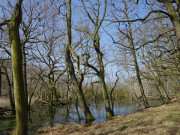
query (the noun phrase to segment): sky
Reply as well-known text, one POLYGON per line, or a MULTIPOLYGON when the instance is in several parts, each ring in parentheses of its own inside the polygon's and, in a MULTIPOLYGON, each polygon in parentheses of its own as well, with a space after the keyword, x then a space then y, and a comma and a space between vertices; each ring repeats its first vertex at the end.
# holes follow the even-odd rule
MULTIPOLYGON (((105 52, 106 59, 110 60, 110 61, 114 59, 115 52, 117 51, 116 45, 112 43, 112 41, 111 39, 106 33, 103 29, 103 28, 110 34, 114 35, 115 38, 117 30, 115 29, 114 24, 110 24, 109 26, 109 21, 104 21, 101 28, 100 29, 100 35, 101 39, 100 40, 102 48, 106 51, 105 52), (108 28, 107 26, 108 24, 108 28)), ((87 16, 82 8, 82 3, 79 1, 81 0, 72 0, 72 4, 73 8, 72 7, 73 12, 72 13, 73 21, 73 25, 74 27, 78 27, 80 23, 79 23, 82 18, 86 17, 86 19, 88 19, 87 16)), ((127 74, 126 74, 124 69, 120 66, 115 64, 108 64, 105 69, 106 69, 106 72, 110 78, 114 79, 116 71, 122 71, 118 74, 122 74, 119 76, 122 76, 122 79, 127 77, 127 74)), ((148 13, 147 8, 148 10, 148 6, 145 4, 141 4, 144 2, 141 0, 138 5, 133 4, 135 7, 136 12, 140 18, 143 18, 148 13)), ((111 14, 112 4, 111 6, 108 0, 107 12, 106 15, 107 15, 105 19, 112 19, 111 14)), ((121 0, 112 0, 114 4, 117 8, 123 8, 123 3, 122 5, 121 0)), ((101 5, 100 10, 100 17, 101 19, 104 8, 103 10, 104 7, 102 3, 101 5)), ((2 6, 7 5, 7 1, 4 2, 4 0, 0 0, 1 1, 0 6, 2 6)), ((14 6, 15 2, 14 0, 10 0, 10 1, 14 6)), ((89 27, 93 29, 91 22, 89 23, 89 27)), ((63 25, 59 25, 59 27, 65 27, 65 22, 63 25)), ((0 18, 2 18, 2 9, 0 13, 0 18)), ((119 18, 122 19, 121 14, 116 13, 119 15, 119 18)), ((88 7, 91 5, 87 3, 86 2, 86 6, 88 7)), ((138 18, 136 17, 138 16, 134 15, 135 18, 130 18, 133 19, 138 18)), ((95 2, 97 0, 91 0, 91 2, 95 2)), ((64 0, 63 1, 59 1, 58 4, 59 4, 64 1, 64 0)), ((65 8, 60 11, 64 12, 65 8)), ((29 0, 24 0, 24 2, 27 2, 29 0)), ((103 4, 103 0, 99 0, 102 2, 103 4)), ((58 5, 54 5, 55 7, 58 5)), ((89 7, 88 10, 89 11, 90 11, 89 7)), ((53 0, 56 1, 57 3, 57 0, 53 0)), ((106 63, 107 61, 103 62, 106 63)), ((39 1, 41 2, 43 0, 39 1)), ((48 0, 46 1, 50 2, 48 0)), ((139 23, 138 21, 137 25, 139 23)), ((132 74, 134 74, 133 71, 132 74)), ((36 1, 38 0, 33 0, 36 1)), ((42 7, 43 9, 43 4, 42 7)))

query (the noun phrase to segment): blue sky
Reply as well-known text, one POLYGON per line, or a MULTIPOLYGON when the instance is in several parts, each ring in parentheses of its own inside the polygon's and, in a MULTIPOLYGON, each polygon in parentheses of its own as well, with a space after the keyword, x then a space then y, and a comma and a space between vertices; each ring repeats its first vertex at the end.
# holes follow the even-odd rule
MULTIPOLYGON (((100 28, 100 30, 101 40, 100 40, 102 48, 104 48, 106 56, 108 60, 113 60, 114 58, 114 50, 115 52, 117 48, 116 47, 112 42, 111 38, 106 34, 102 28, 100 28)), ((85 16, 84 10, 80 7, 82 7, 82 2, 81 4, 80 0, 72 0, 73 9, 76 9, 74 10, 73 11, 73 25, 79 26, 79 20, 81 19, 83 20, 86 15, 85 16)), ((118 65, 113 64, 109 64, 106 68, 106 71, 109 76, 112 76, 113 79, 116 71, 121 70, 124 75, 126 78, 126 74, 123 68, 118 65)), ((141 0, 139 4, 137 5, 134 4, 136 10, 139 17, 142 18, 147 14, 147 8, 148 6, 144 4, 140 4, 142 3, 142 0, 141 0)), ((117 32, 114 26, 114 24, 109 25, 111 26, 106 27, 109 22, 108 21, 104 21, 102 25, 109 34, 114 34, 115 37, 116 32, 117 32)), ((123 5, 120 1, 122 0, 113 0, 114 4, 118 7, 123 7, 123 5)), ((107 17, 105 19, 111 18, 110 15, 111 6, 108 3, 107 10, 107 14, 106 12, 107 17)), ((7 5, 7 1, 5 1, 3 0, 3 3, 0 3, 1 6, 7 5)), ((101 7, 100 16, 102 17, 103 10, 103 6, 101 7)), ((12 3, 15 4, 15 0, 11 0, 12 3)), ((65 23, 62 24, 64 25, 60 25, 58 26, 64 27, 65 23)), ((89 25, 92 26, 92 30, 93 28, 93 27, 90 21, 89 25)), ((91 2, 96 2, 96 0, 91 0, 91 2)), ((0 16, 2 17, 2 12, 0 12, 0 16)), ((133 16, 136 18, 130 18, 133 19, 138 18, 136 17, 138 16, 133 16)), ((24 0, 24 2, 27 2, 29 0, 24 0)), ((99 0, 102 2, 103 4, 103 0, 99 0)), ((89 6, 89 4, 86 4, 86 6, 89 6)), ((60 3, 64 1, 59 1, 60 3)), ((139 23, 138 21, 137 25, 139 23)), ((38 0, 33 0, 36 1, 38 0)), ((109 0, 108 2, 110 2, 109 0)), ((121 16, 120 14, 119 16, 121 16)))

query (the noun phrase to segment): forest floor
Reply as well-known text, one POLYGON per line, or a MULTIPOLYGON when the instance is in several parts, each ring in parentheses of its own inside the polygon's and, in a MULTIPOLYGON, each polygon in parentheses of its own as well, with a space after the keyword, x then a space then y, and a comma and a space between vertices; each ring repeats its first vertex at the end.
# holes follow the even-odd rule
POLYGON ((38 130, 34 135, 65 135, 69 134, 74 135, 180 135, 180 100, 173 100, 169 103, 158 107, 152 107, 133 114, 129 114, 124 116, 118 116, 112 117, 114 118, 103 123, 81 124, 76 124, 58 125, 54 127, 50 128, 50 127, 43 128, 38 130))

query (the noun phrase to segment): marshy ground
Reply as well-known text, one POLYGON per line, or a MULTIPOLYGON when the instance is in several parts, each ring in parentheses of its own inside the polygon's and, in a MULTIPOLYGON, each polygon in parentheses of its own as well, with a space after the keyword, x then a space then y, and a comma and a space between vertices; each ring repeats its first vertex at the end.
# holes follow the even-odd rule
POLYGON ((69 134, 74 135, 147 135, 180 135, 180 100, 174 100, 170 102, 170 103, 162 105, 163 106, 149 108, 133 114, 129 114, 124 116, 118 116, 112 117, 114 118, 103 123, 94 123, 87 125, 89 124, 74 124, 60 125, 50 128, 51 127, 40 129, 33 135, 65 135, 69 134))

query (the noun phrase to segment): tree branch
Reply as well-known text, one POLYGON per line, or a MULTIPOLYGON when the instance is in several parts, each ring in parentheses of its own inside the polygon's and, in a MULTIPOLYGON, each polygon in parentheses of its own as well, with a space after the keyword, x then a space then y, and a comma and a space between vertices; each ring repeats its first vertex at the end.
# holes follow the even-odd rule
POLYGON ((150 11, 144 18, 140 18, 132 20, 118 20, 114 21, 109 19, 106 19, 106 21, 111 21, 111 23, 122 22, 131 22, 142 21, 142 22, 147 20, 152 13, 161 13, 166 15, 170 17, 171 17, 167 12, 160 10, 152 10, 154 11, 150 11))
POLYGON ((158 38, 157 36, 154 40, 151 40, 147 42, 144 43, 134 50, 138 50, 142 47, 150 43, 154 43, 155 42, 161 37, 165 34, 171 31, 174 31, 174 29, 170 29, 167 31, 165 31, 159 35, 158 34, 158 38))

